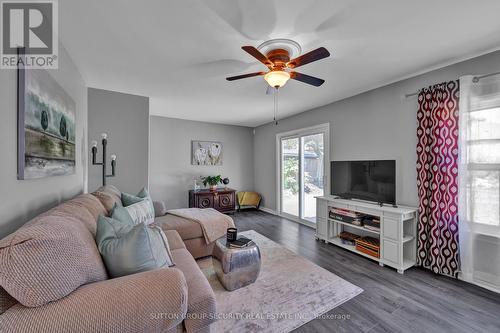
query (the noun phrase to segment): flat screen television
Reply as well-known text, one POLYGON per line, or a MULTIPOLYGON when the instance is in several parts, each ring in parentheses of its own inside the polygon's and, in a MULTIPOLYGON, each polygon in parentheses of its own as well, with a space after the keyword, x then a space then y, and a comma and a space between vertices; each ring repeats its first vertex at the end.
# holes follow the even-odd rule
POLYGON ((331 161, 331 194, 344 198, 349 199, 353 198, 380 203, 396 204, 396 174, 395 170, 396 160, 372 160, 370 161, 331 161))

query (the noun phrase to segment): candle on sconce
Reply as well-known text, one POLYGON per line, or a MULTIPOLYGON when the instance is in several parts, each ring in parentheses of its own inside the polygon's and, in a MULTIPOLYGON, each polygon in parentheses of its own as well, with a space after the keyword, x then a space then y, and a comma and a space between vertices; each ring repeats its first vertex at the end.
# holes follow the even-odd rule
POLYGON ((101 136, 103 140, 107 140, 108 135, 106 134, 108 133, 102 133, 101 136))
POLYGON ((111 159, 112 175, 113 176, 115 176, 115 172, 116 160, 117 156, 114 154, 113 153, 110 157, 111 159))
POLYGON ((91 146, 93 147, 91 149, 92 153, 92 162, 95 166, 96 162, 97 146, 97 140, 96 142, 95 140, 91 142, 91 146))

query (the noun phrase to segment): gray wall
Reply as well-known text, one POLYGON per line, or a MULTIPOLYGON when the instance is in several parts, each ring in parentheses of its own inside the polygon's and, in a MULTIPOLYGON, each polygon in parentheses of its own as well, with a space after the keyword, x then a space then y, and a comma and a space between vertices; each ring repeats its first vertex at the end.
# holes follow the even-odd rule
MULTIPOLYGON (((145 97, 104 90, 88 88, 88 146, 94 140, 98 141, 98 163, 102 158, 101 133, 108 133, 107 158, 107 171, 111 174, 110 155, 117 154, 117 172, 116 177, 107 179, 107 183, 117 186, 120 190, 130 193, 136 193, 143 187, 148 186, 149 110, 149 98, 145 97)), ((100 166, 93 166, 89 153, 89 176, 88 185, 89 191, 93 191, 102 185, 102 170, 100 166)))
POLYGON ((166 201, 168 208, 179 208, 188 206, 188 190, 193 188, 194 179, 200 176, 213 175, 219 174, 230 179, 229 187, 239 190, 253 190, 253 136, 252 129, 247 127, 224 125, 152 116, 150 137, 151 147, 151 161, 150 188, 153 199, 166 201), (199 166, 191 165, 191 140, 218 141, 223 142, 223 166, 199 166))
POLYGON ((0 122, 0 155, 2 159, 0 170, 0 238, 12 232, 33 217, 53 206, 84 191, 86 182, 86 146, 85 148, 87 121, 87 91, 84 81, 75 65, 64 48, 60 44, 59 61, 59 69, 48 71, 53 77, 76 102, 76 171, 74 175, 54 177, 31 180, 17 180, 17 75, 15 70, 0 70, 0 110, 2 118, 0 122))
POLYGON ((330 160, 373 159, 397 159, 397 200, 399 204, 416 206, 418 202, 416 188, 416 116, 417 100, 416 96, 405 99, 401 96, 412 93, 423 87, 450 80, 456 80, 460 75, 489 73, 500 71, 500 50, 493 53, 456 64, 380 88, 281 120, 278 127, 268 124, 256 128, 254 147, 255 165, 254 163, 255 190, 263 194, 263 206, 270 209, 276 209, 276 166, 275 137, 277 133, 330 122, 330 160))

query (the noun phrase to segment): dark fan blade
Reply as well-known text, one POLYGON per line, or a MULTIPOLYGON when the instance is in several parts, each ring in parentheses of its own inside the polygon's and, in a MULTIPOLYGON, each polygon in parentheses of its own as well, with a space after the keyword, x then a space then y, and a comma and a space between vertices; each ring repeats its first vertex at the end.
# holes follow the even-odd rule
POLYGON ((330 56, 330 55, 329 51, 325 48, 324 47, 320 47, 320 48, 314 50, 300 56, 288 62, 287 65, 290 68, 295 68, 330 56))
POLYGON ((268 67, 270 67, 269 68, 273 66, 273 64, 269 59, 253 46, 242 46, 242 49, 254 57, 268 67))
POLYGON ((303 74, 296 72, 291 72, 290 74, 290 78, 296 80, 312 85, 318 87, 322 85, 325 81, 325 80, 304 74, 303 74))
POLYGON ((254 72, 256 73, 252 73, 235 76, 231 77, 227 77, 226 80, 230 81, 234 81, 235 80, 247 78, 257 76, 263 75, 266 73, 264 72, 254 72))

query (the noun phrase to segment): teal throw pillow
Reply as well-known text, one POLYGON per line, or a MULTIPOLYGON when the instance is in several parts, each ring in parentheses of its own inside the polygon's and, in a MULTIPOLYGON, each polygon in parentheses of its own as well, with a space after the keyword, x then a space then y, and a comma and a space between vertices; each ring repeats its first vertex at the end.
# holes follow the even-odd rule
POLYGON ((116 205, 115 203, 112 210, 111 211, 110 217, 121 222, 132 226, 138 224, 131 216, 127 209, 125 207, 116 205))
POLYGON ((166 236, 158 226, 152 225, 149 226, 142 223, 136 225, 100 215, 97 222, 96 242, 107 269, 109 276, 113 278, 174 265, 166 236))
POLYGON ((147 189, 144 187, 137 195, 133 195, 128 193, 122 192, 121 194, 121 198, 123 206, 128 206, 139 202, 145 199, 151 200, 152 201, 149 193, 147 189))

